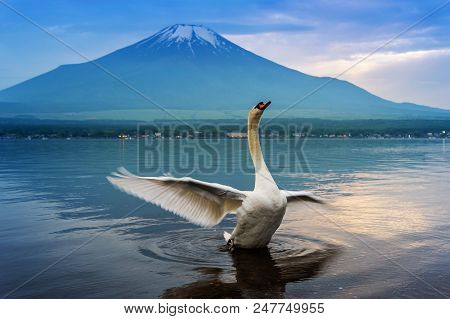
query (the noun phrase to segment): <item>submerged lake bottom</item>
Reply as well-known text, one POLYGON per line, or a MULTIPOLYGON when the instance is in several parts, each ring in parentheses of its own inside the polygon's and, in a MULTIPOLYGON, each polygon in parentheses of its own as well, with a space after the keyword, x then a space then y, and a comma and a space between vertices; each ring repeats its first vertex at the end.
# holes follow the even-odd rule
POLYGON ((138 140, 77 139, 67 140, 44 140, 0 140, 0 296, 6 298, 448 298, 450 291, 450 154, 445 140, 411 139, 311 139, 296 145, 300 150, 293 151, 290 144, 275 140, 262 147, 267 163, 280 188, 290 190, 307 190, 328 200, 326 205, 306 203, 299 209, 289 211, 267 248, 253 250, 237 249, 230 251, 225 245, 223 231, 232 232, 236 217, 230 213, 217 227, 200 228, 162 209, 121 192, 109 184, 105 177, 121 166, 141 175, 156 176, 169 173, 177 177, 188 176, 205 181, 220 183, 244 190, 253 189, 254 178, 245 140, 220 140, 213 143, 185 140, 160 141, 166 147, 156 148, 138 140))

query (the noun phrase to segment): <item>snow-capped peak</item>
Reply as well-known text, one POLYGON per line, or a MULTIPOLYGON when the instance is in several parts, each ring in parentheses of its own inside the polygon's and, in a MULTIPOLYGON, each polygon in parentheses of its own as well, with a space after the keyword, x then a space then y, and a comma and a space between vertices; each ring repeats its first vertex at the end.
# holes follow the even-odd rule
POLYGON ((242 53, 244 51, 209 28, 199 25, 176 24, 165 28, 148 38, 133 44, 131 47, 138 50, 155 50, 159 52, 163 51, 167 54, 181 53, 185 54, 186 50, 194 56, 206 54, 215 54, 213 55, 224 54, 229 55, 237 50, 242 53))
POLYGON ((218 35, 213 31, 206 27, 197 25, 192 25, 178 24, 164 29, 156 35, 162 41, 167 40, 171 40, 176 42, 191 41, 195 38, 205 41, 215 47, 218 46, 219 42, 218 35))
POLYGON ((186 43, 192 49, 191 43, 196 43, 206 45, 210 45, 215 48, 227 46, 226 41, 217 33, 206 27, 199 25, 176 24, 172 26, 164 28, 159 32, 149 38, 137 43, 137 46, 141 46, 148 43, 152 46, 158 43, 160 44, 171 45, 174 43, 179 43, 177 44, 186 43))

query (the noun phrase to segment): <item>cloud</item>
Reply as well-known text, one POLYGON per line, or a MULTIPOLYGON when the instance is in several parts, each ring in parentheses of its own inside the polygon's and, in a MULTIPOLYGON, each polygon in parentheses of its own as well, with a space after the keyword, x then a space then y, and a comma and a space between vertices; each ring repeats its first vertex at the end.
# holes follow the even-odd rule
POLYGON ((71 28, 73 28, 73 25, 69 24, 66 24, 62 25, 54 25, 44 26, 45 29, 50 33, 56 35, 60 35, 70 31, 71 28))
MULTIPOLYGON (((411 36, 397 39, 392 43, 353 68, 340 77, 384 98, 400 102, 406 101, 426 105, 449 108, 450 94, 447 89, 450 82, 450 76, 444 71, 450 69, 450 47, 440 47, 425 49, 417 48, 441 44, 426 36, 432 29, 428 29, 417 32, 411 36)), ((311 75, 320 76, 335 76, 349 68, 372 51, 384 44, 386 40, 381 37, 371 40, 367 38, 355 39, 351 41, 334 40, 334 33, 308 32, 297 33, 287 32, 268 32, 256 35, 252 34, 238 35, 232 34, 226 35, 229 39, 249 50, 283 65, 311 75)))
MULTIPOLYGON (((385 98, 400 102, 408 101, 426 105, 448 108, 450 109, 448 83, 450 83, 450 76, 448 72, 450 68, 450 48, 444 48, 442 49, 422 50, 403 52, 382 52, 374 55, 344 75, 344 79, 363 87, 376 94, 385 98)), ((354 55, 350 60, 340 61, 344 64, 340 65, 338 61, 328 61, 330 65, 339 65, 339 67, 345 67, 361 58, 361 55, 354 55)), ((319 67, 327 68, 326 62, 319 67)))

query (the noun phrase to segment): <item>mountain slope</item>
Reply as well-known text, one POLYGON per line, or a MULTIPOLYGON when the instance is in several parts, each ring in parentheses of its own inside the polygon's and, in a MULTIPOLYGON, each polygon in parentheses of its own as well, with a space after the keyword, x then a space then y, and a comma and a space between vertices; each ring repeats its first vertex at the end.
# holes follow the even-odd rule
MULTIPOLYGON (((282 66, 256 55, 234 44, 208 28, 190 25, 175 25, 166 28, 146 39, 102 57, 91 63, 65 65, 0 92, 0 113, 26 114, 49 113, 98 112, 121 110, 153 110, 158 109, 152 101, 165 108, 178 110, 213 111, 225 112, 246 110, 259 100, 271 99, 279 110, 288 107, 326 82, 329 78, 314 77, 282 66), (115 76, 150 99, 150 101, 123 84, 115 76)), ((345 81, 335 80, 326 85, 297 105, 288 114, 303 117, 384 118, 431 117, 450 117, 449 111, 410 104, 400 104, 385 100, 345 81)))

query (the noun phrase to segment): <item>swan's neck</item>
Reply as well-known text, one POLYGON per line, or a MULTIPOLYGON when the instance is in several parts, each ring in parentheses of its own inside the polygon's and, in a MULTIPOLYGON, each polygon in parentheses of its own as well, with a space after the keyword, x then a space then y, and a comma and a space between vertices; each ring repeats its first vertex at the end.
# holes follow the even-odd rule
POLYGON ((278 188, 276 184, 265 163, 261 149, 260 145, 259 134, 259 126, 260 116, 251 116, 254 114, 250 113, 248 120, 248 138, 249 148, 252 159, 255 169, 255 190, 263 188, 278 188))

